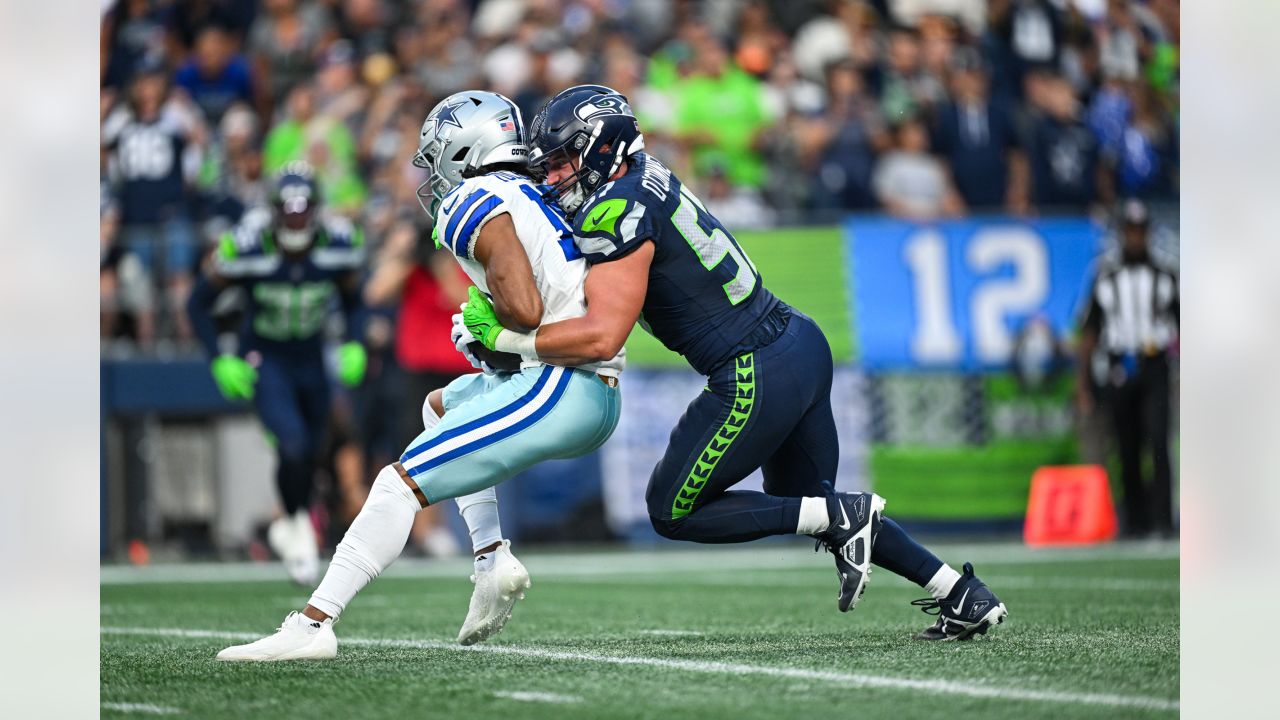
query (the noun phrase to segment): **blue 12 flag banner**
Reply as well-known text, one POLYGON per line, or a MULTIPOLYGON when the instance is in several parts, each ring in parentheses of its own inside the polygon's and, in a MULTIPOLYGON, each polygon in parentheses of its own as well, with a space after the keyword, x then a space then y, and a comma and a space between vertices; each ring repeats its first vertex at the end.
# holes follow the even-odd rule
POLYGON ((1025 220, 994 217, 926 224, 883 218, 852 218, 846 223, 855 331, 859 357, 864 368, 873 371, 925 369, 975 371, 1007 367, 1019 331, 1029 318, 1040 316, 1048 321, 1059 338, 1069 333, 1092 276, 1092 264, 1101 247, 1102 230, 1090 220, 1078 218, 1025 220))

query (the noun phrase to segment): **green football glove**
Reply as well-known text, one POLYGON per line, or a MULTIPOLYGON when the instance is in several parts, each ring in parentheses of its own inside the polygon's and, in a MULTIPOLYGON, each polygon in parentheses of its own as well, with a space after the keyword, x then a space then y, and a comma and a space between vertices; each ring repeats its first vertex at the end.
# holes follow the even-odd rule
POLYGON ((350 341, 338 347, 338 363, 337 372, 339 381, 344 385, 350 387, 360 384, 366 371, 367 365, 367 354, 362 344, 356 341, 350 341))
POLYGON ((498 335, 505 329, 501 324, 491 303, 477 287, 471 286, 468 291, 469 297, 467 304, 463 308, 463 321, 467 328, 475 339, 480 342, 489 350, 493 350, 498 335))
POLYGON ((258 374, 256 369, 245 360, 233 354, 221 354, 211 362, 211 373, 220 392, 226 399, 234 401, 252 399, 254 395, 254 387, 258 374))

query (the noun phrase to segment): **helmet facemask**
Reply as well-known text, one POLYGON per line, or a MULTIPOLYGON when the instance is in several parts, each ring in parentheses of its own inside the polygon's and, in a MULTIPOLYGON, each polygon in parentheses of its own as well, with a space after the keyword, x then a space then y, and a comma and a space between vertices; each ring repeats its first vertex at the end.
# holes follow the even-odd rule
POLYGON ((282 249, 288 252, 303 252, 310 246, 314 238, 315 230, 316 207, 308 185, 300 183, 285 184, 280 190, 275 202, 276 218, 276 237, 282 249))
POLYGON ((597 120, 589 137, 583 132, 577 133, 563 145, 530 160, 545 174, 546 168, 570 163, 573 156, 577 155, 577 170, 554 185, 543 195, 549 200, 554 200, 570 217, 576 212, 590 195, 611 178, 628 155, 628 149, 624 142, 613 148, 613 142, 599 142, 604 123, 597 120), (609 165, 602 171, 605 160, 609 165))
POLYGON ((441 137, 436 137, 419 150, 414 156, 412 162, 414 166, 431 171, 428 179, 419 185, 415 192, 420 205, 427 214, 433 216, 441 201, 457 183, 452 182, 439 170, 437 160, 443 150, 447 140, 441 137))

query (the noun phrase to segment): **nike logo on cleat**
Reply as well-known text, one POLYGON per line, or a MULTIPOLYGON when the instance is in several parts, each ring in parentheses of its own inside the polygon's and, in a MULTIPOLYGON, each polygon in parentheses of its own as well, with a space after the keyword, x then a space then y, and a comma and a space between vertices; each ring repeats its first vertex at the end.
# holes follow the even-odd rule
POLYGON ((843 530, 848 530, 851 526, 849 519, 845 511, 843 502, 839 503, 842 516, 842 522, 837 525, 843 530))
POLYGON ((952 612, 958 614, 960 613, 963 603, 967 596, 968 588, 966 588, 964 593, 960 599, 952 609, 952 612))

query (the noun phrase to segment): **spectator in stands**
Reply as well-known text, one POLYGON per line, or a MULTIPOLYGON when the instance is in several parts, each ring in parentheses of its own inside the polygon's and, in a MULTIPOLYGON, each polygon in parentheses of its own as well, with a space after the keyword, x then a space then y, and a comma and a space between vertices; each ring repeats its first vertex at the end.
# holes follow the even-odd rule
POLYGON ((193 55, 177 72, 175 82, 177 86, 183 88, 202 111, 207 122, 216 125, 230 106, 238 102, 250 103, 253 99, 253 86, 250 67, 246 58, 235 51, 233 38, 219 26, 209 26, 200 30, 196 37, 193 55))
POLYGON ((421 28, 406 36, 398 43, 398 52, 406 52, 400 46, 416 45, 417 52, 407 53, 408 57, 401 60, 405 67, 412 69, 416 77, 432 97, 441 98, 470 87, 479 82, 480 69, 476 46, 468 37, 466 12, 457 4, 439 3, 424 6, 424 11, 430 13, 422 22, 421 28))
POLYGON ((1111 196, 1110 179, 1100 163, 1097 139, 1079 118, 1079 103, 1068 83, 1059 77, 1044 78, 1037 100, 1042 112, 1034 122, 1029 150, 1034 203, 1041 212, 1084 211, 1100 200, 1104 202, 1111 196))
POLYGON ((354 46, 343 38, 330 44, 320 57, 315 85, 317 114, 344 123, 354 136, 363 122, 370 98, 371 91, 369 86, 361 82, 357 70, 357 59, 354 46))
POLYGON ((865 91, 862 76, 850 59, 829 66, 826 77, 828 93, 826 107, 813 125, 813 133, 806 143, 811 149, 805 154, 815 156, 817 193, 816 205, 848 209, 868 209, 876 206, 877 201, 872 182, 877 153, 890 147, 892 140, 886 130, 876 103, 865 91))
POLYGON ((358 174, 355 140, 347 126, 334 118, 316 113, 316 90, 307 82, 294 88, 288 96, 288 118, 275 126, 266 137, 263 153, 264 172, 272 174, 292 161, 304 160, 316 169, 325 196, 324 201, 334 212, 347 213, 356 211, 365 194, 364 186, 358 174))
POLYGON ((985 65, 976 50, 961 47, 953 57, 951 78, 952 99, 938 109, 934 129, 934 146, 939 155, 946 160, 957 190, 968 207, 992 210, 1003 207, 1014 213, 1026 212, 1028 203, 1026 158, 1021 151, 1012 115, 1004 104, 989 97, 985 65))
POLYGON ((918 221, 924 221, 961 215, 965 209, 963 201, 952 184, 950 176, 942 162, 928 153, 928 136, 924 124, 916 118, 911 118, 900 123, 894 130, 895 142, 894 149, 881 157, 875 169, 873 183, 876 196, 886 211, 895 216, 918 221))
POLYGON ((260 133, 256 114, 245 103, 231 107, 223 116, 215 140, 209 147, 201 173, 200 184, 206 200, 206 216, 220 217, 233 224, 238 221, 246 209, 267 204, 268 192, 263 176, 260 133))
POLYGON ((250 30, 247 46, 254 63, 254 74, 257 81, 258 109, 264 123, 272 122, 274 109, 284 107, 284 100, 293 88, 309 80, 314 72, 318 54, 333 37, 331 21, 322 3, 302 3, 298 0, 264 0, 262 9, 250 30))
POLYGON ((990 0, 988 20, 992 49, 1001 72, 997 80, 1003 90, 1018 98, 1023 96, 1024 79, 1028 73, 1054 71, 1058 68, 1065 32, 1061 10, 1048 0, 990 0))
POLYGON ((929 111, 946 96, 941 80, 922 68, 919 32, 915 28, 898 26, 892 29, 889 35, 887 60, 875 75, 882 114, 892 123, 909 116, 918 116, 929 111))
POLYGON ((197 240, 191 223, 188 188, 199 168, 200 152, 207 136, 194 106, 171 94, 166 69, 157 63, 141 66, 130 87, 127 101, 115 108, 103 121, 102 148, 119 207, 119 239, 125 252, 137 259, 143 271, 142 286, 133 291, 140 304, 136 317, 136 332, 139 342, 149 345, 156 337, 154 294, 158 286, 166 298, 164 318, 180 339, 191 339, 190 328, 182 308, 189 291, 198 254, 197 240))
POLYGON ((729 181, 735 185, 758 188, 764 184, 767 172, 757 144, 761 134, 771 123, 760 82, 734 65, 722 43, 703 29, 695 35, 693 73, 677 87, 676 129, 690 149, 695 170, 704 173, 717 166, 726 168, 729 181))
POLYGON ((105 14, 102 21, 100 70, 103 87, 122 88, 127 87, 138 67, 144 64, 154 65, 163 61, 166 53, 166 11, 154 0, 121 0, 105 14))

